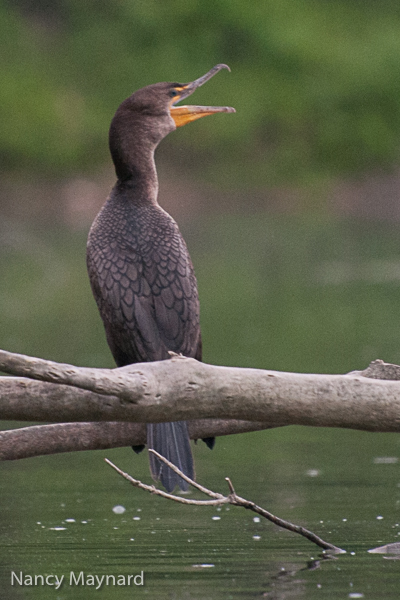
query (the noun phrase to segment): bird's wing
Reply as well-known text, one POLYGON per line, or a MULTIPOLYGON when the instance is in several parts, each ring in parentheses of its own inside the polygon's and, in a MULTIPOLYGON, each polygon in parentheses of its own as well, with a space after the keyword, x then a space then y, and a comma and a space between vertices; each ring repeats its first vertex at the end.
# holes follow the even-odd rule
POLYGON ((183 239, 179 237, 175 243, 151 248, 146 252, 139 252, 129 244, 123 247, 110 244, 88 258, 89 272, 94 291, 105 326, 109 344, 118 365, 134 362, 160 360, 167 358, 170 351, 198 358, 200 350, 199 305, 196 280, 193 272, 193 268, 183 239))

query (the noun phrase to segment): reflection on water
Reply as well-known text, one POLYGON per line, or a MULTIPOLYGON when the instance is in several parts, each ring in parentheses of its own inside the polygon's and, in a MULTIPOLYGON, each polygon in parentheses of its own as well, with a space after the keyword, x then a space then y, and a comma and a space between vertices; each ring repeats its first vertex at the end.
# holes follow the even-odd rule
MULTIPOLYGON (((194 449, 198 481, 213 490, 227 493, 225 477, 230 476, 237 493, 285 519, 304 526, 348 552, 329 561, 320 557, 320 550, 303 538, 278 528, 242 508, 183 507, 145 494, 118 477, 101 459, 106 456, 133 476, 149 482, 147 456, 135 456, 129 449, 29 459, 1 465, 0 496, 0 586, 2 599, 41 598, 133 598, 214 600, 232 598, 308 599, 399 598, 399 563, 388 555, 367 551, 400 542, 400 438, 395 435, 292 427, 219 439, 212 453, 200 442, 194 449), (29 576, 51 577, 46 585, 29 585, 29 576), (25 581, 11 586, 11 572, 25 581), (55 576, 64 576, 63 584, 55 591, 55 576)), ((348 222, 330 222, 312 217, 223 217, 186 234, 199 279, 206 362, 308 372, 345 372, 366 367, 373 358, 400 363, 400 299, 398 231, 393 226, 348 222)), ((88 366, 112 366, 112 362, 88 284, 84 264, 85 236, 67 231, 35 232, 22 236, 10 229, 6 235, 0 231, 1 258, 0 263, 0 345, 10 350, 88 366), (36 248, 27 258, 27 244, 36 248)))

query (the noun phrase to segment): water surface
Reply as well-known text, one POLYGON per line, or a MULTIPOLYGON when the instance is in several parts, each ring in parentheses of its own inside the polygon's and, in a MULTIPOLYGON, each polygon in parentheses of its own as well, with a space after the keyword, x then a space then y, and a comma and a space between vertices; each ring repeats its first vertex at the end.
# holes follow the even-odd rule
MULTIPOLYGON (((293 427, 219 439, 212 453, 200 442, 194 449, 198 481, 217 491, 226 492, 225 476, 231 477, 238 494, 289 520, 306 527, 348 552, 334 560, 319 560, 320 550, 308 541, 262 520, 255 522, 253 513, 234 507, 187 507, 170 503, 133 488, 103 462, 105 455, 137 478, 150 482, 146 455, 136 456, 128 449, 37 458, 1 464, 0 495, 0 568, 1 598, 128 598, 146 596, 153 599, 319 598, 399 598, 400 564, 394 556, 368 554, 368 549, 400 540, 400 438, 396 435, 293 427), (69 585, 71 570, 77 576, 144 575, 143 585, 103 585, 99 591, 89 585, 69 585), (53 586, 11 585, 11 574, 64 576, 64 584, 56 591, 53 586), (127 509, 119 515, 112 511, 118 504, 127 509)), ((199 279, 206 362, 304 372, 343 372, 364 368, 375 357, 400 364, 400 272, 398 228, 392 225, 335 220, 312 216, 238 218, 225 216, 185 232, 199 279)), ((113 366, 84 268, 85 233, 64 230, 46 231, 15 225, 1 229, 0 346, 10 350, 87 366, 113 366)))
POLYGON ((1 492, 1 584, 6 598, 84 598, 101 593, 104 598, 148 596, 152 598, 293 598, 398 597, 400 563, 392 556, 368 554, 367 549, 400 540, 400 477, 398 471, 399 442, 396 436, 330 430, 314 431, 302 427, 243 436, 250 449, 246 454, 237 457, 235 439, 220 439, 213 453, 204 448, 195 448, 198 480, 216 491, 226 492, 225 475, 231 477, 238 492, 284 518, 307 527, 325 539, 345 549, 347 553, 331 560, 322 560, 320 550, 307 540, 261 519, 258 523, 253 513, 237 507, 188 507, 168 502, 133 488, 109 468, 101 458, 106 455, 134 475, 149 481, 146 457, 135 457, 128 449, 32 459, 3 465, 1 492), (75 585, 81 571, 87 576, 123 576, 144 574, 143 585, 103 585, 97 592, 94 585, 75 585), (65 582, 57 592, 52 586, 10 585, 12 573, 64 575, 65 582), (115 505, 127 509, 121 515, 113 512, 115 505))

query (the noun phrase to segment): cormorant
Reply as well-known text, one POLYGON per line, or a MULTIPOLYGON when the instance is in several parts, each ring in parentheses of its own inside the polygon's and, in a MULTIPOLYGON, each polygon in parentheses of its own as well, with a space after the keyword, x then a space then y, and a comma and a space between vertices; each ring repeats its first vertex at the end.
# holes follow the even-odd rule
MULTIPOLYGON (((176 106, 176 103, 186 98, 223 68, 230 68, 220 63, 202 77, 190 83, 157 83, 138 90, 119 106, 111 123, 109 134, 109 147, 116 171, 117 181, 109 197, 92 224, 87 244, 87 264, 92 290, 103 321, 109 346, 117 365, 122 366, 134 363, 169 359, 169 351, 202 360, 202 351, 197 284, 191 260, 184 240, 175 221, 158 205, 158 181, 154 158, 155 149, 163 138, 178 127, 202 117, 220 112, 235 112, 232 107, 176 106)), ((186 422, 151 424, 147 426, 147 444, 171 461, 190 478, 194 478, 194 468, 186 422)), ((153 479, 160 481, 169 492, 177 485, 182 489, 187 489, 187 483, 152 455, 150 455, 150 467, 153 479)), ((214 438, 203 440, 212 448, 214 438)), ((132 448, 139 452, 144 446, 132 448)))

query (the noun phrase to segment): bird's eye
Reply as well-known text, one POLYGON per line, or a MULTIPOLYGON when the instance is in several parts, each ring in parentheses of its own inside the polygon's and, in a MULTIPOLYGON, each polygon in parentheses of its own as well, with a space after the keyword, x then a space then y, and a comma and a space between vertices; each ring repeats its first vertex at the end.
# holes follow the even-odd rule
POLYGON ((178 95, 178 91, 176 89, 172 89, 169 93, 170 97, 172 98, 177 96, 178 95))

